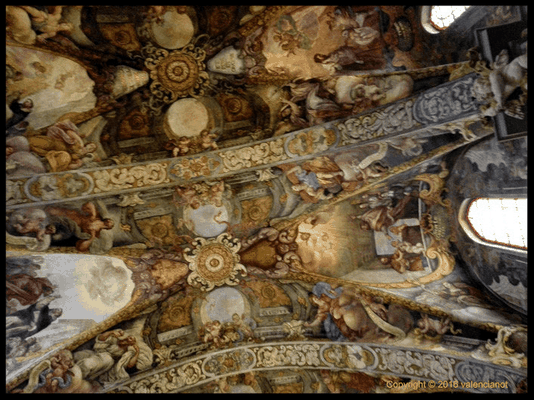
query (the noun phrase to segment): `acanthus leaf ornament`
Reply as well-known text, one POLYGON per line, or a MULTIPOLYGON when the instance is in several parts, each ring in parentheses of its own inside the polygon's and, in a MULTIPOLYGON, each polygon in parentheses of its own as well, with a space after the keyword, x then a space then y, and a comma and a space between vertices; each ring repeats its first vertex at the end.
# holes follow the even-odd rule
POLYGON ((148 69, 152 81, 150 85, 150 90, 153 96, 150 100, 149 105, 151 109, 157 110, 166 104, 170 104, 180 98, 191 96, 202 96, 206 87, 209 85, 209 76, 205 69, 204 61, 206 54, 203 50, 195 46, 191 43, 181 49, 170 52, 164 49, 157 48, 152 45, 147 45, 143 50, 146 56, 145 61, 145 65, 148 69))
POLYGON ((191 359, 184 359, 173 353, 168 361, 170 365, 164 369, 157 368, 134 377, 128 381, 104 388, 106 393, 119 393, 123 391, 130 393, 179 393, 206 384, 223 375, 235 375, 239 373, 258 372, 280 368, 289 369, 299 369, 344 370, 350 373, 359 372, 375 375, 387 375, 422 381, 458 382, 459 386, 466 392, 483 393, 488 390, 472 383, 496 382, 501 384, 492 392, 501 392, 514 393, 518 385, 526 379, 527 373, 526 368, 503 368, 488 360, 477 359, 477 352, 456 352, 452 354, 434 350, 408 348, 380 343, 335 342, 315 341, 297 342, 270 343, 248 344, 244 347, 230 348, 219 351, 203 353, 191 359))
POLYGON ((192 243, 197 246, 193 249, 187 248, 184 253, 185 260, 189 262, 189 268, 192 272, 188 275, 187 282, 192 286, 200 286, 201 290, 206 291, 212 290, 215 286, 230 285, 237 285, 239 281, 237 276, 239 272, 246 277, 247 273, 245 266, 239 262, 241 257, 237 254, 241 246, 239 239, 232 239, 226 232, 215 238, 206 239, 202 238, 196 238, 192 243))

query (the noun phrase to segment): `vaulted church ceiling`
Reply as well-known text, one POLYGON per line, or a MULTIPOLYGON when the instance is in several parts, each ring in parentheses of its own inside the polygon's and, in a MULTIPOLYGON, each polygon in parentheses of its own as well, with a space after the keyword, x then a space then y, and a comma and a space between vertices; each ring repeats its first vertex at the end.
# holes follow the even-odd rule
POLYGON ((455 24, 438 34, 429 33, 426 6, 331 6, 6 6, 6 391, 30 393, 283 393, 526 392, 527 305, 526 246, 496 245, 473 234, 466 216, 472 198, 526 198, 526 6, 471 6, 455 24))

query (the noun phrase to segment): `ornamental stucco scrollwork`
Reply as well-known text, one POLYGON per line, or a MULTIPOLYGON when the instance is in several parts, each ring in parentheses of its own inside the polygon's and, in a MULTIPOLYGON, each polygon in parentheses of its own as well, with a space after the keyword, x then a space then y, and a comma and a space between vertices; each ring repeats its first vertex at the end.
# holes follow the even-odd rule
POLYGON ((44 201, 78 197, 90 194, 94 188, 94 182, 89 174, 78 172, 71 172, 59 175, 40 175, 29 179, 24 186, 24 191, 28 198, 34 201, 44 201))
POLYGON ((201 290, 206 291, 212 290, 215 286, 230 285, 237 285, 239 281, 237 274, 247 275, 246 267, 239 263, 240 257, 237 253, 241 246, 239 239, 232 239, 228 234, 224 233, 215 238, 210 239, 198 238, 192 242, 196 246, 193 250, 186 248, 184 255, 185 260, 189 262, 189 269, 192 271, 187 278, 188 283, 193 286, 200 286, 201 290))
POLYGON ((371 112, 355 117, 351 117, 342 122, 334 123, 341 135, 341 145, 353 144, 368 140, 377 139, 387 135, 398 134, 430 125, 443 124, 458 119, 462 119, 470 115, 478 113, 478 108, 472 98, 471 91, 476 78, 473 74, 429 90, 416 97, 404 100, 371 112))
POLYGON ((506 382, 501 391, 514 393, 516 385, 526 377, 526 369, 517 369, 495 366, 494 364, 473 359, 467 354, 443 354, 430 350, 416 350, 384 344, 344 342, 323 342, 308 341, 304 342, 285 342, 248 345, 219 351, 201 355, 185 361, 178 360, 174 365, 141 374, 123 383, 108 387, 107 392, 161 393, 180 392, 209 382, 224 376, 252 371, 271 370, 282 368, 296 368, 341 370, 408 377, 416 380, 457 382, 466 391, 478 392, 482 390, 463 384, 471 382, 506 382))
POLYGON ((463 78, 427 91, 420 95, 415 102, 414 107, 414 118, 422 124, 427 124, 442 123, 451 120, 460 118, 464 116, 468 113, 478 113, 478 108, 475 102, 473 102, 471 91, 475 80, 475 74, 471 74, 463 78))
MULTIPOLYGON (((496 387, 496 392, 510 392, 514 393, 518 381, 514 374, 497 368, 485 368, 483 365, 475 364, 469 361, 462 361, 456 365, 455 372, 455 377, 461 382, 469 384, 476 383, 503 383, 502 388, 496 387)), ((472 391, 477 392, 484 392, 483 388, 479 389, 475 387, 472 391)))
POLYGON ((217 155, 222 159, 223 167, 223 172, 230 172, 269 164, 284 161, 290 157, 284 152, 284 145, 286 138, 279 138, 274 140, 263 142, 253 146, 249 146, 231 150, 222 151, 217 155))
POLYGON ((211 155, 210 156, 202 155, 202 156, 190 158, 182 158, 177 161, 169 163, 169 173, 175 178, 189 180, 194 178, 211 176, 216 174, 221 164, 221 161, 211 155))
POLYGON ((249 349, 243 348, 244 349, 239 349, 214 357, 209 357, 205 359, 202 365, 203 370, 206 376, 212 377, 240 371, 243 370, 247 370, 254 365, 257 361, 255 353, 249 349))
POLYGON ((378 367, 379 370, 390 371, 399 374, 408 374, 412 376, 428 378, 433 380, 448 381, 454 379, 454 368, 455 360, 449 357, 431 354, 426 354, 415 351, 394 349, 381 348, 376 350, 380 360, 378 367))
POLYGON ((325 364, 320 361, 320 346, 317 344, 311 343, 309 344, 300 344, 292 345, 268 346, 260 348, 255 351, 257 358, 257 366, 262 367, 279 367, 284 366, 315 367, 325 364))
POLYGON ((95 171, 91 173, 94 179, 95 187, 94 192, 99 193, 141 187, 147 187, 170 182, 170 179, 167 174, 167 163, 155 163, 151 164, 131 167, 116 168, 109 170, 103 170, 95 171))
POLYGON ((173 392, 185 387, 193 385, 207 378, 206 375, 202 372, 201 361, 198 361, 186 364, 178 368, 174 368, 165 373, 158 373, 138 380, 131 383, 127 390, 128 392, 139 393, 168 393, 173 392))
POLYGON ((413 117, 413 106, 416 99, 408 99, 410 100, 401 101, 385 108, 361 115, 361 116, 350 118, 342 122, 334 123, 341 135, 341 144, 346 145, 353 144, 382 137, 387 135, 399 133, 415 129, 421 126, 413 117))
MULTIPOLYGON (((7 181, 9 208, 32 201, 43 202, 78 198, 88 195, 104 195, 116 190, 145 188, 166 183, 205 178, 216 179, 223 175, 251 168, 258 168, 285 163, 289 160, 312 158, 315 154, 338 151, 344 146, 349 146, 380 138, 409 134, 422 129, 459 130, 465 137, 466 129, 455 122, 474 122, 474 116, 478 116, 478 109, 470 94, 475 81, 475 75, 468 75, 462 78, 427 91, 418 96, 409 98, 360 115, 271 138, 255 144, 211 151, 192 157, 182 157, 162 160, 157 163, 121 165, 81 171, 71 171, 53 174, 45 174, 23 179, 7 181)), ((165 56, 156 52, 154 56, 154 69, 159 65, 156 61, 165 56)), ((169 73, 177 80, 179 65, 171 64, 176 67, 169 73)), ((474 135, 469 135, 469 140, 475 139, 474 135)))
POLYGON ((336 143, 337 139, 336 132, 332 129, 327 129, 324 127, 319 126, 312 129, 300 131, 292 134, 290 138, 286 141, 287 145, 287 152, 294 157, 305 156, 326 151, 336 143))
POLYGON ((172 103, 179 98, 190 96, 202 96, 209 83, 209 76, 205 69, 204 59, 206 55, 205 51, 198 47, 195 47, 194 43, 190 43, 179 50, 169 51, 155 47, 150 44, 143 48, 145 55, 145 65, 149 71, 151 80, 150 89, 152 96, 148 104, 151 109, 155 111, 159 110, 163 105, 172 103))

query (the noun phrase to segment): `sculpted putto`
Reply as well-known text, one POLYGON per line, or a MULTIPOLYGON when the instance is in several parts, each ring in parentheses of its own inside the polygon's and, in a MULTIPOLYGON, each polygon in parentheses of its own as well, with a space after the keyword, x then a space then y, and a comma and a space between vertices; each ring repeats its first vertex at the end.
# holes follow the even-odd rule
MULTIPOLYGON (((521 110, 521 106, 526 104, 527 92, 528 57, 526 52, 510 61, 509 52, 504 48, 496 57, 490 68, 486 68, 484 61, 479 61, 475 68, 480 76, 473 86, 473 94, 479 101, 489 103, 481 107, 484 116, 490 117, 496 115, 502 111, 508 115, 522 120, 525 116, 521 110), (522 92, 518 99, 510 100, 509 98, 517 88, 521 88, 522 92)), ((522 34, 526 37, 526 29, 522 34)))

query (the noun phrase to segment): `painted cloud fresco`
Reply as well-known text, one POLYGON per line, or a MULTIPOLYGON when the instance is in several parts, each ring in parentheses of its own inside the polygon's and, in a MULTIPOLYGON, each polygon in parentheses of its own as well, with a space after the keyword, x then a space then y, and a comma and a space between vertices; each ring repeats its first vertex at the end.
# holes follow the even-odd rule
MULTIPOLYGON (((18 363, 17 358, 9 357, 10 353, 17 353, 24 346, 30 350, 22 356, 30 362, 34 363, 33 359, 40 359, 42 355, 63 341, 70 339, 95 324, 101 322, 126 305, 130 300, 134 285, 131 279, 131 273, 121 260, 105 257, 100 258, 85 255, 75 255, 58 254, 38 256, 8 256, 6 273, 7 291, 6 338, 12 344, 8 351, 8 359, 11 363, 16 374, 18 363)), ((23 361, 20 366, 26 366, 23 361)))
MULTIPOLYGON (((94 107, 96 99, 92 91, 94 83, 87 75, 85 69, 73 61, 44 52, 28 49, 17 53, 8 48, 6 55, 7 63, 15 70, 21 73, 10 87, 21 98, 29 98, 34 102, 35 108, 27 120, 35 130, 49 125, 68 112, 81 112, 86 111, 94 107)), ((12 111, 7 109, 8 117, 12 111)))

